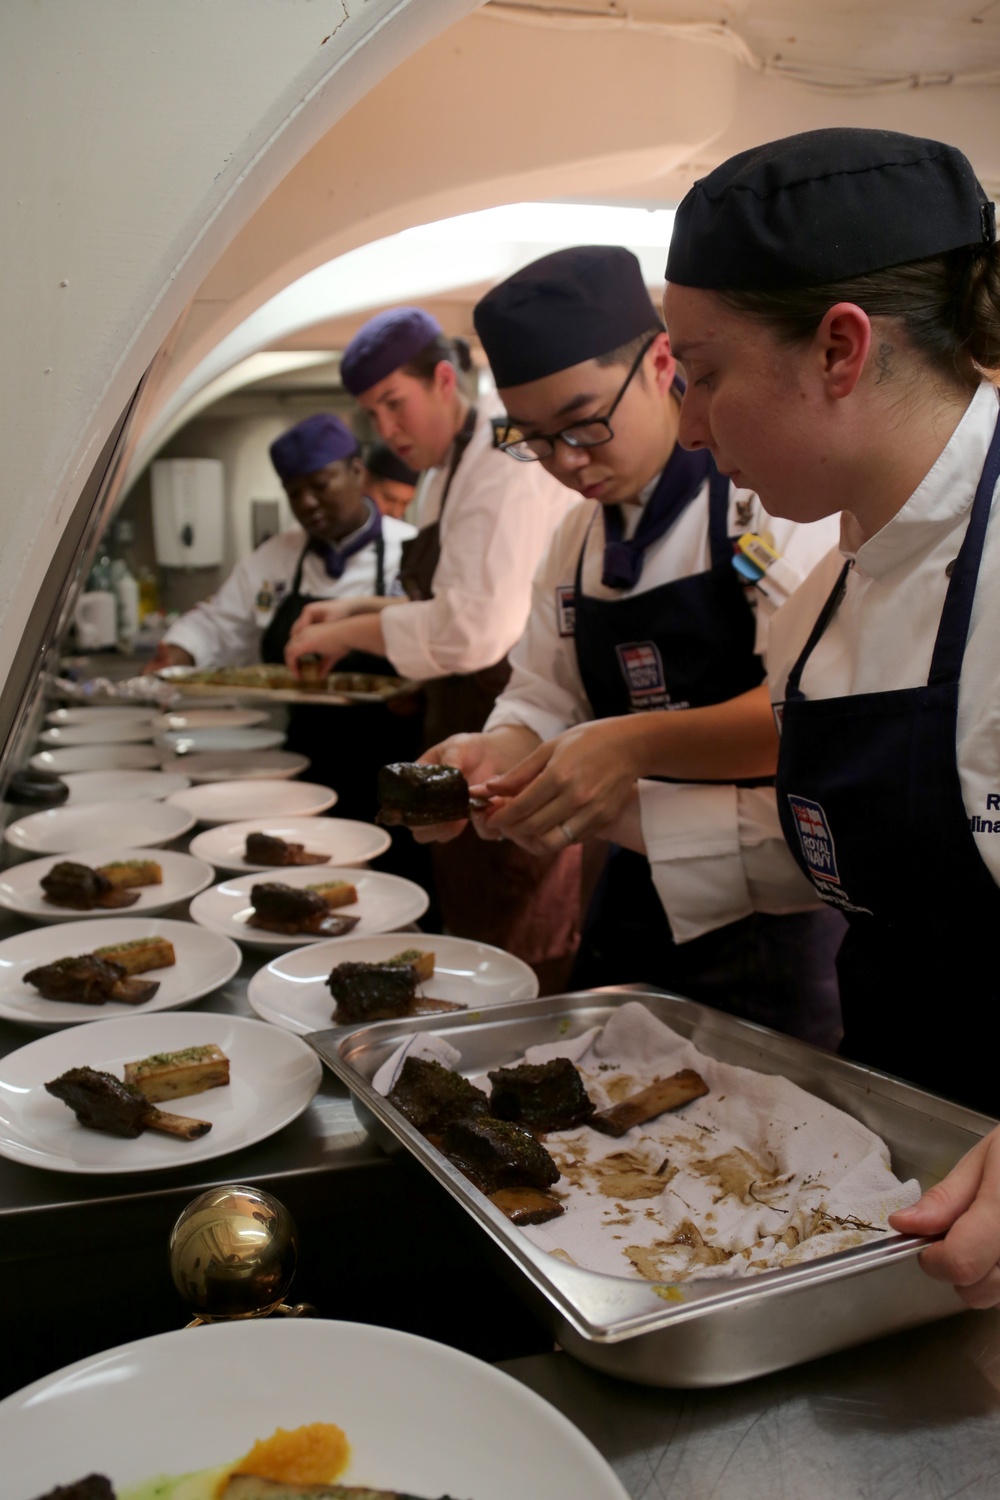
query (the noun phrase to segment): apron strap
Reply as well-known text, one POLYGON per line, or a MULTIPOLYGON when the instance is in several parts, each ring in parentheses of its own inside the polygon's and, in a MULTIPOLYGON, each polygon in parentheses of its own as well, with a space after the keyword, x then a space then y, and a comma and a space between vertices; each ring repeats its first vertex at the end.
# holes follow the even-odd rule
POLYGON ((799 684, 805 665, 825 631, 830 620, 835 612, 846 589, 847 579, 852 564, 849 559, 844 565, 815 623, 808 639, 800 655, 788 677, 786 685, 786 700, 795 700, 802 697, 799 684))
POLYGON ((590 537, 596 521, 601 514, 600 508, 596 508, 587 527, 577 561, 574 584, 574 602, 583 597, 582 580, 582 572, 584 557, 590 537))
POLYGON ((1000 416, 998 418, 974 499, 966 534, 954 565, 945 599, 931 663, 928 685, 932 686, 959 681, 966 647, 977 583, 992 506, 993 496, 1000 473, 1000 416))
POLYGON ((385 550, 384 538, 381 530, 375 539, 376 561, 376 596, 385 596, 385 570, 384 566, 385 550))
POLYGON ((301 592, 301 581, 304 562, 305 558, 311 547, 311 540, 307 538, 306 543, 299 557, 291 588, 287 597, 295 596, 301 592))
POLYGON ((474 405, 470 407, 462 426, 453 441, 451 459, 441 499, 438 520, 439 525, 455 473, 472 438, 477 420, 477 409, 474 405))

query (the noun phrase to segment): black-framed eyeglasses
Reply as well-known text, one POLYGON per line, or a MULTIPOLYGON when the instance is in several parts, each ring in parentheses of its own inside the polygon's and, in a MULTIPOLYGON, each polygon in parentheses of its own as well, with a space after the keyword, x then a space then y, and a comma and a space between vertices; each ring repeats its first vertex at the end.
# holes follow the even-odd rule
POLYGON ((534 434, 526 436, 521 428, 504 417, 492 419, 494 447, 521 461, 537 461, 554 456, 556 443, 561 442, 572 449, 597 447, 610 441, 614 435, 610 420, 658 333, 654 333, 643 345, 636 357, 605 416, 590 418, 584 422, 573 424, 552 434, 534 434))

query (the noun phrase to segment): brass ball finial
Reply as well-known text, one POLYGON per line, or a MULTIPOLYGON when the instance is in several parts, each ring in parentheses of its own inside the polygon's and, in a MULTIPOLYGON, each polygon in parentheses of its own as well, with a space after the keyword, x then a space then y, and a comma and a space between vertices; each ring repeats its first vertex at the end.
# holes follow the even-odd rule
POLYGON ((190 1203, 177 1219, 169 1239, 170 1269, 180 1296, 195 1310, 198 1322, 260 1317, 283 1308, 284 1298, 294 1277, 297 1259, 297 1232, 290 1212, 275 1198, 255 1186, 233 1185, 209 1189, 190 1203))

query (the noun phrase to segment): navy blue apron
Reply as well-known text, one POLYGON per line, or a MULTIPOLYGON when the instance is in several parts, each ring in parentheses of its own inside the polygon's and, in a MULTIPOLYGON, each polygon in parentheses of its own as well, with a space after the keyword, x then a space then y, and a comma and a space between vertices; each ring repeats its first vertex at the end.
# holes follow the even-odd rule
MULTIPOLYGON (((645 856, 616 847, 609 857, 591 905, 572 984, 574 988, 639 979, 822 1043, 835 1043, 839 1031, 832 960, 843 928, 823 911, 776 917, 758 914, 678 946, 674 941, 645 856)), ((761 684, 766 673, 755 650, 755 617, 732 562, 733 544, 728 532, 730 481, 711 464, 709 471, 709 536, 711 564, 709 570, 618 599, 601 599, 584 595, 582 577, 586 539, 577 562, 573 602, 575 643, 582 681, 596 720, 643 710, 709 706, 738 696, 761 684)))
MULTIPOLYGON (((420 751, 421 717, 403 717, 382 704, 354 704, 347 707, 314 707, 296 704, 289 709, 287 748, 309 757, 310 765, 305 778, 333 787, 339 795, 333 815, 372 822, 377 811, 376 781, 378 766, 389 761, 413 759, 420 751)), ((284 664, 284 650, 296 620, 309 603, 326 602, 326 598, 301 593, 303 563, 311 545, 307 542, 300 557, 290 589, 280 603, 262 637, 260 651, 262 662, 284 664)), ((384 658, 364 652, 351 652, 337 664, 336 670, 395 675, 392 665, 384 658)), ((376 552, 376 594, 385 594, 384 541, 380 534, 373 542, 376 552)), ((380 860, 380 866, 396 873, 410 873, 396 869, 392 850, 388 864, 380 860)))
POLYGON ((838 960, 845 1028, 843 1054, 901 1076, 995 1116, 1000 1114, 1000 981, 992 941, 1000 923, 1000 891, 979 854, 963 798, 957 760, 957 717, 960 677, 993 495, 1000 470, 1000 424, 998 420, 973 503, 966 536, 952 570, 925 687, 808 701, 799 687, 804 668, 841 601, 850 564, 846 565, 789 677, 783 709, 777 786, 779 811, 789 847, 823 899, 845 913, 850 927, 838 960))

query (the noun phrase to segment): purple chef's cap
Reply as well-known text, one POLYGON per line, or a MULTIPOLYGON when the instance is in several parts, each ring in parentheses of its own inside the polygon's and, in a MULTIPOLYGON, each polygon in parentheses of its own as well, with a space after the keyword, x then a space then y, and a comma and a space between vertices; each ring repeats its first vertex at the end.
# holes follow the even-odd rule
POLYGON ((443 333, 441 327, 433 316, 416 307, 403 307, 380 313, 366 322, 349 343, 342 356, 340 371, 342 383, 352 395, 358 396, 411 360, 443 333))
POLYGON ((351 457, 359 453, 359 444, 350 429, 334 414, 318 413, 304 419, 284 433, 271 444, 269 451, 274 468, 284 483, 318 471, 333 462, 351 457))

